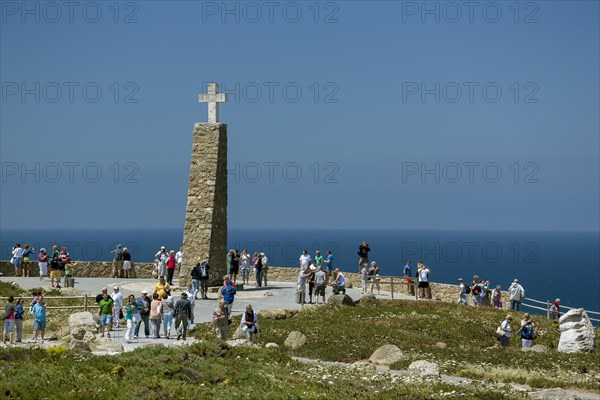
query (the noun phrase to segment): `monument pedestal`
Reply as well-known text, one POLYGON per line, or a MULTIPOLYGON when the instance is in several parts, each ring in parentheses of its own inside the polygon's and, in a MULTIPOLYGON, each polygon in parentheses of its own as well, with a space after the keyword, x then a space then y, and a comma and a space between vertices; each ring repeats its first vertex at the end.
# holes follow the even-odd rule
POLYGON ((183 261, 179 275, 179 286, 187 286, 191 281, 191 271, 197 263, 207 260, 210 267, 209 274, 211 285, 222 285, 222 278, 226 274, 227 216, 227 125, 219 123, 194 123, 193 141, 185 222, 183 244, 183 261))

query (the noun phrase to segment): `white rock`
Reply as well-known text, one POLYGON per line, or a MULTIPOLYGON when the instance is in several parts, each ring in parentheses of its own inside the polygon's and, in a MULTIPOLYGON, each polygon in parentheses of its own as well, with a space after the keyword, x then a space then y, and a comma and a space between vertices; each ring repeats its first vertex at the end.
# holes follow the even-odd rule
POLYGON ((265 344, 265 348, 279 348, 279 345, 276 343, 272 342, 265 344))
POLYGON ((440 377, 440 371, 438 365, 435 363, 424 360, 419 360, 410 364, 408 370, 412 373, 416 374, 422 377, 440 377))
POLYGON ((405 357, 401 350, 397 346, 393 345, 384 345, 379 348, 373 353, 369 359, 371 363, 379 365, 390 365, 405 358, 405 357))
POLYGON ((307 340, 306 336, 300 332, 298 331, 292 331, 288 336, 284 342, 284 346, 285 346, 294 350, 299 348, 306 344, 307 340))
POLYGON ((582 307, 578 309, 572 309, 562 316, 559 321, 561 333, 557 351, 562 352, 570 353, 593 352, 595 345, 595 337, 594 328, 586 312, 582 307))
POLYGON ((82 312, 74 313, 69 316, 69 332, 71 334, 80 332, 80 331, 96 333, 98 330, 97 325, 91 312, 82 312))

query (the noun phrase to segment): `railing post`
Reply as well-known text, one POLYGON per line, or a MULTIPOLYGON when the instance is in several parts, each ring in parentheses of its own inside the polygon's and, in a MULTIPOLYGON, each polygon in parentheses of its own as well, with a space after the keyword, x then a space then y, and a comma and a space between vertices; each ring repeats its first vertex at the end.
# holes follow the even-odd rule
POLYGON ((393 277, 390 278, 391 294, 391 298, 393 301, 394 297, 394 284, 393 277))
POLYGON ((84 311, 87 311, 88 309, 88 304, 87 300, 88 296, 87 294, 84 294, 84 311))
POLYGON ((550 319, 550 303, 548 299, 547 302, 547 319, 550 319))

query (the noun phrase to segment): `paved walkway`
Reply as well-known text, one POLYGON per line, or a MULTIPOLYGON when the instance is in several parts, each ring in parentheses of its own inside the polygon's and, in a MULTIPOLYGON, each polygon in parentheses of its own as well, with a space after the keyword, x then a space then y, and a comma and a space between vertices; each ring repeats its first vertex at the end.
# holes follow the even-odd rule
MULTIPOLYGON (((282 308, 292 309, 302 307, 295 303, 296 284, 289 282, 271 282, 267 287, 257 288, 252 285, 237 292, 233 306, 232 315, 240 315, 244 312, 247 305, 251 304, 255 311, 282 308)), ((114 286, 119 286, 122 294, 126 299, 131 293, 139 297, 144 289, 152 293, 157 280, 151 279, 80 278, 76 278, 75 288, 94 297, 101 292, 102 287, 108 287, 111 294, 114 286)), ((115 329, 111 333, 113 340, 120 341, 127 351, 150 344, 162 344, 167 345, 175 343, 176 334, 173 328, 170 341, 162 337, 159 339, 145 338, 143 323, 140 329, 141 336, 137 341, 129 344, 124 341, 123 337, 125 332, 124 328, 115 329)), ((214 288, 215 292, 208 292, 209 300, 196 300, 194 315, 195 323, 212 322, 212 313, 218 304, 218 288, 214 288)), ((22 287, 28 289, 43 287, 49 290, 49 279, 41 282, 37 276, 28 278, 1 276, 0 280, 7 281, 13 281, 22 287)), ((360 299, 360 288, 358 289, 347 289, 346 294, 355 299, 360 299)), ((391 299, 390 292, 382 292, 377 297, 381 299, 391 299)), ((414 296, 394 294, 395 299, 414 299, 414 296)), ((175 299, 179 298, 180 290, 174 288, 173 293, 175 299)), ((326 296, 331 295, 331 289, 327 287, 326 296)), ((307 304, 303 307, 315 307, 307 304)), ((176 285, 177 280, 173 280, 176 285)), ((161 327, 161 336, 163 335, 161 327)))

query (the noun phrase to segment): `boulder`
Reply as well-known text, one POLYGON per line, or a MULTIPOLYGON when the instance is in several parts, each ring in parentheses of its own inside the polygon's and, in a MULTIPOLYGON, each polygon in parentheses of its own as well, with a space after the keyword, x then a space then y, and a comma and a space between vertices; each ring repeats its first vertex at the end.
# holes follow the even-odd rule
POLYGON ((292 331, 288 336, 284 342, 284 346, 293 349, 291 350, 295 350, 301 347, 306 344, 307 340, 306 336, 300 332, 298 331, 292 331))
POLYGON ((435 363, 424 360, 419 360, 410 364, 408 369, 411 374, 417 375, 421 377, 440 377, 440 371, 438 365, 435 363))
POLYGON ((265 344, 265 348, 279 348, 279 345, 276 343, 272 342, 265 344))
POLYGON ((392 364, 405 358, 405 356, 398 346, 389 344, 380 347, 372 354, 369 360, 372 364, 381 365, 386 365, 388 366, 392 364))
POLYGON ((246 339, 233 339, 235 340, 230 340, 226 341, 226 344, 230 347, 245 347, 256 348, 260 348, 260 345, 257 344, 250 341, 246 339))
POLYGON ((101 337, 92 342, 91 341, 91 347, 94 353, 109 354, 119 353, 123 351, 123 345, 119 342, 111 340, 110 338, 101 337))
POLYGON ((573 400, 578 398, 564 390, 559 388, 554 388, 552 389, 547 389, 535 392, 528 393, 529 397, 536 399, 559 400, 573 400))
POLYGON ((345 287, 346 289, 350 289, 353 288, 353 284, 348 278, 345 282, 345 287))
POLYGON ((539 344, 535 345, 534 345, 530 348, 522 348, 522 351, 527 351, 545 353, 549 351, 549 350, 546 346, 539 344))
POLYGON ((280 319, 286 319, 298 313, 298 309, 273 309, 269 310, 263 310, 259 311, 259 316, 262 318, 279 320, 280 319))
POLYGON ((351 297, 345 294, 338 294, 336 295, 332 295, 327 298, 327 304, 341 305, 354 306, 355 304, 351 297))
POLYGON ((360 304, 364 304, 375 303, 377 300, 374 294, 370 293, 372 294, 363 294, 360 298, 359 302, 360 304))
POLYGON ((82 340, 78 340, 73 338, 69 343, 69 348, 70 350, 79 351, 92 351, 88 342, 82 340))
POLYGON ((244 333, 242 329, 242 325, 240 324, 235 331, 233 335, 233 338, 236 339, 244 339, 245 337, 244 333))
POLYGON ((84 331, 96 333, 98 330, 96 322, 92 313, 87 311, 83 312, 74 313, 69 316, 69 333, 72 334, 80 329, 84 331))
POLYGON ((559 319, 561 333, 558 348, 559 352, 571 353, 592 352, 595 347, 595 337, 594 328, 586 312, 583 308, 570 310, 559 319))

